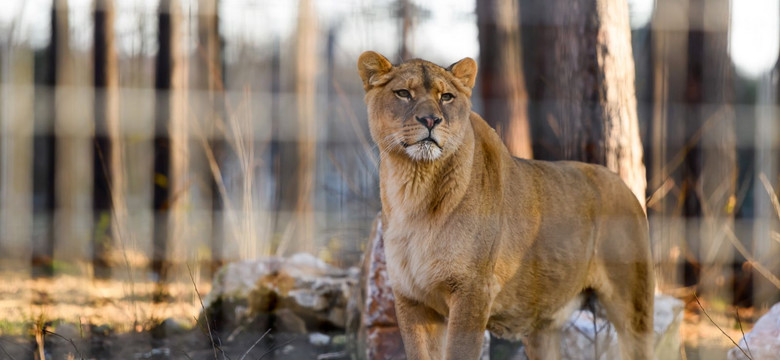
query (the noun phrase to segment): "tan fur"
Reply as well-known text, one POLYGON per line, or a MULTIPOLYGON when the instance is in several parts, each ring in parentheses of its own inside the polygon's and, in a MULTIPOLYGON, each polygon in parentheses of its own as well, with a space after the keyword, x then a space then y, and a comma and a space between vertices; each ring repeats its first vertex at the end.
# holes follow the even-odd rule
POLYGON ((653 283, 646 217, 640 204, 619 177, 602 166, 573 162, 549 162, 513 159, 493 129, 479 116, 471 111, 470 97, 477 70, 477 63, 467 57, 446 69, 418 58, 395 66, 378 53, 368 51, 360 56, 358 68, 365 87, 371 134, 380 150, 380 183, 385 242, 389 273, 396 298, 396 311, 409 359, 478 359, 485 329, 503 338, 522 338, 532 359, 558 358, 558 329, 585 289, 593 290, 617 330, 624 359, 651 359, 653 283), (442 120, 429 130, 425 118, 442 120), (400 90, 410 91, 411 100, 394 93, 400 90), (454 99, 447 102, 444 93, 454 94, 454 99), (421 141, 429 136, 437 142, 421 141))

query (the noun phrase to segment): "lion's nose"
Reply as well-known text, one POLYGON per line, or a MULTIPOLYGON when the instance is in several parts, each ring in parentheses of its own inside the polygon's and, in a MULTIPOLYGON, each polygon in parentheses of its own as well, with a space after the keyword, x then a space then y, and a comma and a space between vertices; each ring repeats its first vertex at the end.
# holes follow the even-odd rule
POLYGON ((416 116, 416 120, 424 125, 427 129, 431 130, 442 121, 442 119, 433 115, 428 115, 430 116, 426 116, 422 117, 416 116))

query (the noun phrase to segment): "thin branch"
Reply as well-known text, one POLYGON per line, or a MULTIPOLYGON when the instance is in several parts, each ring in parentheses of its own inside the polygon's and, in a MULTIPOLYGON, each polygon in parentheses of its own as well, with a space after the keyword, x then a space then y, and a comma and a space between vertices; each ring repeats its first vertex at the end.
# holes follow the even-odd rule
POLYGON ((277 346, 273 347, 261 355, 257 360, 260 360, 264 358, 264 357, 278 349, 291 343, 296 339, 294 338, 291 339, 277 346))
POLYGON ((747 349, 747 351, 752 357, 752 353, 749 347, 748 339, 747 339, 743 329, 740 317, 738 308, 736 308, 735 311, 736 317, 742 337, 745 342, 745 345, 747 349))
POLYGON ((760 263, 756 261, 742 244, 736 236, 733 231, 730 227, 726 227, 726 237, 732 244, 753 267, 763 276, 768 280, 776 287, 780 290, 780 279, 779 279, 760 263))
POLYGON ((780 203, 774 190, 766 175, 763 172, 759 174, 759 178, 768 194, 770 197, 771 202, 779 218, 780 216, 780 203))
POLYGON ((1 343, 0 345, 0 351, 2 351, 6 356, 12 360, 17 360, 11 355, 10 355, 2 345, 1 343))
POLYGON ((53 335, 56 337, 60 338, 70 343, 70 344, 74 349, 78 355, 81 360, 85 359, 81 352, 80 352, 75 344, 72 339, 67 338, 54 332, 47 330, 44 327, 43 332, 43 333, 53 335))
POLYGON ((270 327, 262 336, 255 341, 252 345, 242 356, 239 360, 244 360, 245 358, 251 351, 271 330, 270 327))
POLYGON ((754 359, 746 353, 738 343, 733 340, 721 327, 717 325, 704 308, 695 292, 693 294, 696 301, 702 311, 705 315, 716 328, 734 344, 749 360, 754 359))
POLYGON ((207 329, 209 338, 211 342, 214 353, 214 359, 218 360, 217 349, 210 327, 210 320, 209 322, 207 311, 204 305, 201 295, 200 295, 192 273, 191 268, 187 262, 187 267, 191 281, 193 285, 201 306, 206 324, 207 329))

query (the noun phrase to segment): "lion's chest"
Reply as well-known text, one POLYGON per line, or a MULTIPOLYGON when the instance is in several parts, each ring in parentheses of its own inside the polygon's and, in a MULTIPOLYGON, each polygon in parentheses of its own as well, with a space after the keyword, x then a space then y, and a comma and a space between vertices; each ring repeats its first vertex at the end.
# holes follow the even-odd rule
POLYGON ((446 315, 449 292, 447 288, 449 282, 459 277, 463 267, 459 265, 453 244, 458 240, 451 235, 436 229, 425 229, 411 230, 412 226, 405 226, 391 223, 385 234, 385 242, 388 270, 392 285, 396 291, 409 298, 424 303, 435 310, 446 315))

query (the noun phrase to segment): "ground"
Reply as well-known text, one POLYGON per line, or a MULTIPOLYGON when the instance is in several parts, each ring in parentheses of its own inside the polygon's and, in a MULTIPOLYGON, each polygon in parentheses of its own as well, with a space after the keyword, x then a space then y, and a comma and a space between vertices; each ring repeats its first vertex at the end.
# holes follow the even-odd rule
MULTIPOLYGON (((0 272, 0 334, 0 358, 20 359, 37 359, 42 343, 45 356, 52 359, 214 359, 217 347, 217 359, 275 359, 333 359, 346 358, 344 351, 344 337, 334 333, 328 334, 329 344, 313 345, 309 334, 271 333, 260 339, 267 327, 222 329, 213 344, 202 322, 195 322, 201 312, 200 297, 195 293, 193 282, 188 276, 168 285, 165 296, 154 296, 158 289, 152 280, 98 280, 72 275, 62 275, 49 278, 33 278, 27 274, 0 272), (49 333, 42 337, 40 330, 43 326, 49 333)), ((687 304, 681 334, 685 350, 685 359, 725 359, 727 350, 734 346, 725 333, 737 342, 742 336, 732 308, 704 300, 701 307, 690 299, 685 299, 687 304), (712 321, 701 311, 704 307, 712 321)), ((751 309, 741 309, 740 314, 743 330, 747 333, 760 313, 751 309)), ((199 293, 203 296, 211 289, 207 281, 195 281, 199 293)))

